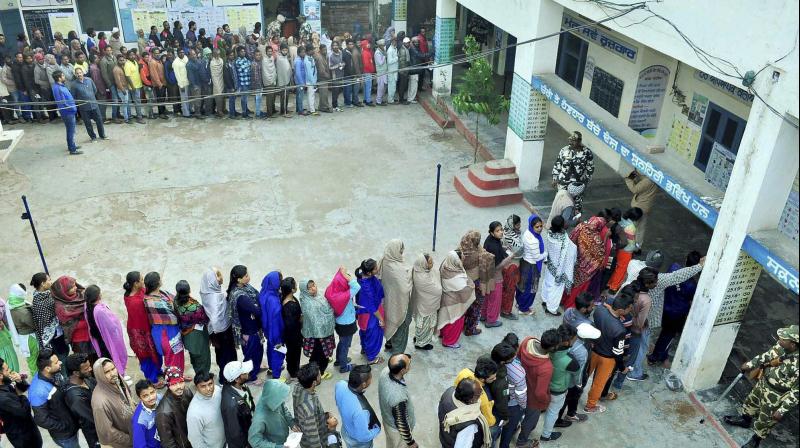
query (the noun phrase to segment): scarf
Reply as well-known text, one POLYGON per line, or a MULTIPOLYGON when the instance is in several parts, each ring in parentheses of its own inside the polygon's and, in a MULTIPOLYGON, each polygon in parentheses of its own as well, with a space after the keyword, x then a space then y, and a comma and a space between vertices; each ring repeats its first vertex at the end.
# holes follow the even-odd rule
MULTIPOLYGON (((532 214, 528 220, 528 231, 538 240, 539 250, 540 253, 544 253, 544 242, 542 237, 540 233, 535 232, 533 228, 534 226, 534 221, 539 218, 537 214, 532 214)), ((541 260, 536 263, 537 270, 541 273, 543 265, 543 260, 541 260)))
POLYGON ((84 306, 85 300, 83 294, 85 288, 78 284, 74 278, 67 276, 61 276, 53 284, 51 288, 52 294, 55 301, 55 309, 56 315, 64 331, 66 341, 70 343, 72 339, 72 335, 79 322, 84 319, 84 306), (77 286, 77 290, 72 296, 67 293, 73 286, 77 286))
POLYGON ((473 230, 466 233, 461 239, 460 246, 463 267, 470 279, 479 281, 481 290, 485 294, 489 294, 494 288, 493 278, 495 273, 494 267, 495 257, 480 245, 480 232, 473 230))
POLYGON ((230 327, 230 322, 228 318, 228 308, 229 306, 226 295, 222 292, 222 287, 217 280, 216 272, 210 267, 202 276, 200 288, 200 298, 203 306, 209 318, 209 322, 208 329, 210 334, 219 333, 226 330, 230 327))
POLYGON ((574 206, 574 202, 573 198, 567 190, 559 189, 553 201, 551 208, 550 213, 545 224, 545 228, 548 229, 550 228, 552 221, 556 216, 560 216, 567 207, 574 206))
POLYGON ((442 297, 442 286, 440 276, 437 270, 428 268, 428 254, 420 254, 414 265, 412 272, 412 288, 411 301, 414 305, 414 309, 416 317, 426 317, 435 314, 439 309, 442 297))
POLYGON ((517 215, 512 214, 507 219, 506 225, 503 228, 504 232, 503 237, 503 244, 505 248, 515 254, 521 253, 522 249, 521 234, 515 227, 514 222, 514 218, 518 218, 517 215))
POLYGON ((332 309, 336 317, 340 316, 349 302, 350 300, 350 289, 348 281, 340 271, 337 272, 331 282, 326 289, 324 295, 332 309))
MULTIPOLYGON (((241 327, 241 323, 238 311, 238 307, 237 303, 240 296, 245 295, 251 300, 253 300, 260 309, 259 295, 258 291, 248 283, 243 286, 238 286, 232 290, 229 296, 229 311, 232 323, 234 336, 234 340, 239 342, 240 345, 244 346, 245 342, 242 336, 241 327)), ((262 332, 259 329, 259 334, 262 332)))
POLYGON ((262 82, 265 87, 270 87, 275 85, 277 77, 277 70, 274 58, 272 57, 265 57, 262 60, 262 82))
POLYGON ((173 302, 173 298, 169 293, 160 290, 144 297, 144 305, 151 325, 178 325, 178 319, 174 311, 173 302))
MULTIPOLYGON (((487 448, 491 446, 492 439, 490 434, 488 422, 481 412, 480 405, 480 401, 469 405, 457 400, 453 395, 452 400, 456 408, 446 414, 443 423, 443 427, 444 431, 449 432, 450 428, 453 426, 472 421, 477 421, 483 434, 483 448, 487 448)), ((453 394, 456 392, 454 388, 453 394)))
POLYGON ((387 340, 391 338, 406 319, 410 300, 412 286, 410 272, 404 264, 403 251, 403 243, 398 239, 393 239, 386 244, 383 258, 379 261, 379 275, 385 293, 384 306, 386 314, 386 320, 384 333, 387 340))
MULTIPOLYGON (((30 351, 28 343, 29 335, 19 335, 11 314, 11 310, 25 306, 25 291, 17 284, 13 284, 9 289, 8 301, 5 307, 5 317, 12 341, 24 357, 30 356, 30 351)), ((0 319, 4 318, 0 315, 0 319)))
POLYGON ((558 284, 564 284, 566 290, 572 289, 572 282, 574 267, 574 249, 572 252, 568 250, 567 245, 572 243, 567 238, 566 232, 555 233, 548 230, 546 235, 547 241, 548 261, 546 268, 558 284))
POLYGON ((462 317, 468 308, 475 300, 475 294, 474 283, 470 280, 465 271, 461 260, 455 251, 450 251, 440 267, 440 275, 442 286, 442 296, 438 316, 437 329, 441 329, 446 325, 453 323, 462 317))
POLYGON ((483 246, 486 251, 490 253, 494 256, 494 266, 496 267, 503 262, 503 261, 507 256, 506 250, 503 248, 502 241, 490 234, 485 240, 483 246))
POLYGON ((570 235, 570 239, 577 245, 577 262, 573 282, 576 285, 580 285, 589 280, 600 270, 605 266, 606 260, 606 245, 601 233, 605 227, 606 221, 600 217, 592 217, 588 221, 579 223, 570 235))
POLYGON ((299 285, 300 299, 300 304, 303 315, 302 335, 306 338, 314 338, 319 339, 328 337, 333 335, 335 323, 332 309, 326 300, 318 294, 311 295, 308 289, 308 284, 310 280, 302 280, 299 285))

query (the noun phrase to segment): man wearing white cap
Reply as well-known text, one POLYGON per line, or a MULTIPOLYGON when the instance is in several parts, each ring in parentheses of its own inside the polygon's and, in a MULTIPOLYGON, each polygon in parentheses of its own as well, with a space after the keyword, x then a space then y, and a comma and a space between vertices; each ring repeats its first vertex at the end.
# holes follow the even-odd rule
POLYGON ((255 407, 255 401, 246 383, 249 379, 249 375, 253 368, 253 361, 231 361, 223 368, 223 376, 227 382, 222 389, 222 396, 221 409, 226 441, 229 448, 243 448, 248 446, 247 437, 252 421, 252 417, 255 407))
POLYGON ((593 323, 589 317, 594 309, 593 296, 589 293, 582 293, 576 299, 576 306, 565 311, 563 318, 563 324, 576 330, 578 338, 569 350, 569 354, 580 364, 567 391, 565 402, 559 413, 559 417, 556 423, 555 427, 563 427, 569 422, 582 422, 588 419, 587 414, 577 413, 577 408, 587 380, 585 373, 590 354, 589 349, 589 341, 596 339, 600 336, 600 331, 594 327, 593 323))

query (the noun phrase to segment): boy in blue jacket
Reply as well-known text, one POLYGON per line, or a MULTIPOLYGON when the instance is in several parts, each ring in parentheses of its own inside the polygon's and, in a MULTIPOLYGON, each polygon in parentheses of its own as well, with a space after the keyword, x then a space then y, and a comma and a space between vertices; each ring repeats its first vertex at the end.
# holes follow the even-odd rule
POLYGON ((357 365, 350 371, 348 381, 338 381, 335 387, 335 399, 342 421, 342 436, 348 448, 372 448, 373 440, 381 433, 381 425, 374 410, 364 395, 365 390, 370 386, 372 379, 370 365, 357 365))

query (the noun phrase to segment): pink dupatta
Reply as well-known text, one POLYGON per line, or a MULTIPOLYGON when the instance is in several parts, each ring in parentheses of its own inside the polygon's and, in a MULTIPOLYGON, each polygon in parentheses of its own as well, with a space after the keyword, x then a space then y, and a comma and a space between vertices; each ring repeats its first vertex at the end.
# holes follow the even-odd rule
MULTIPOLYGON (((123 334, 123 327, 119 319, 110 309, 107 305, 101 302, 95 305, 93 312, 95 322, 105 345, 109 352, 111 358, 120 374, 124 377, 128 360, 127 349, 123 334)), ((97 354, 101 356, 101 352, 99 342, 90 333, 91 342, 97 354)), ((88 305, 84 312, 88 312, 88 305)))

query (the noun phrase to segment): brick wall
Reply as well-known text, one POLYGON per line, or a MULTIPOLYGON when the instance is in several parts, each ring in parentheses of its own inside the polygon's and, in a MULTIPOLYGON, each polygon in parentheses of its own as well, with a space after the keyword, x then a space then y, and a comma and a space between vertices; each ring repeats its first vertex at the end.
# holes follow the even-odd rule
POLYGON ((372 26, 371 21, 371 7, 374 2, 356 1, 324 1, 322 4, 322 27, 329 32, 332 36, 346 32, 354 33, 355 23, 359 23, 361 27, 361 33, 365 34, 370 31, 372 26))

